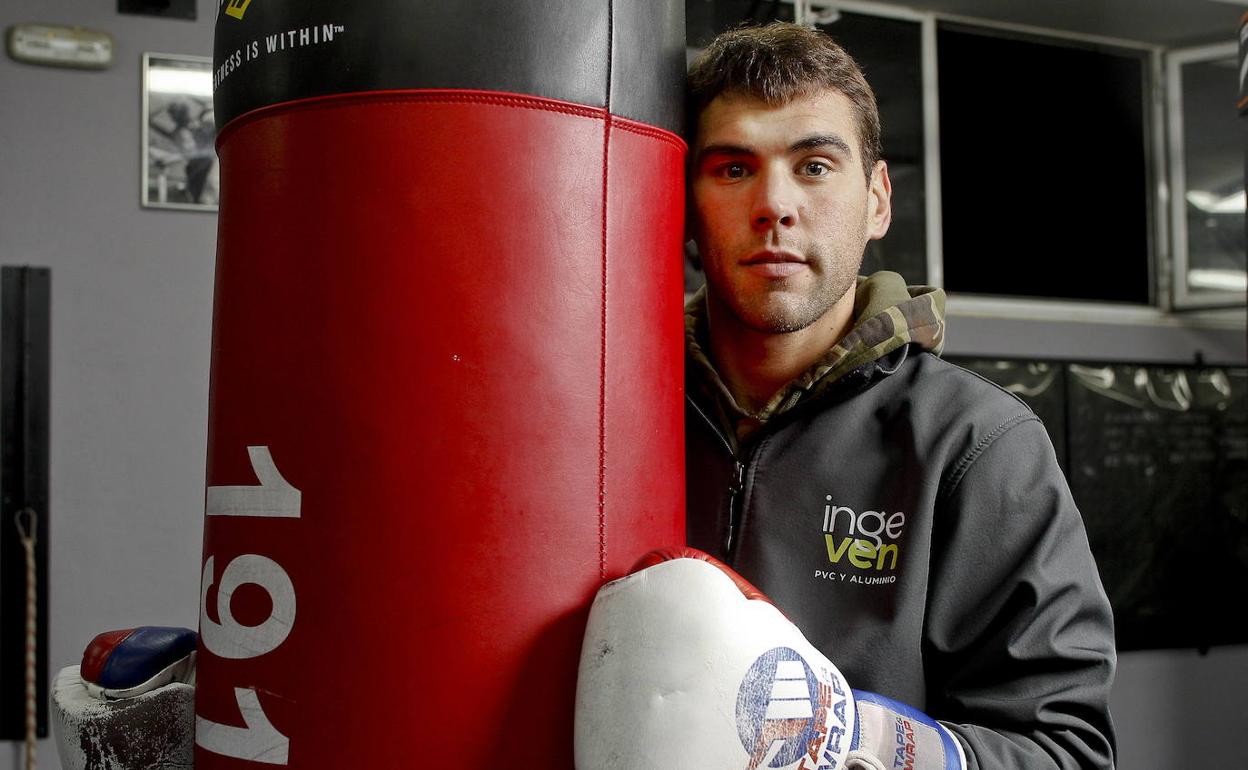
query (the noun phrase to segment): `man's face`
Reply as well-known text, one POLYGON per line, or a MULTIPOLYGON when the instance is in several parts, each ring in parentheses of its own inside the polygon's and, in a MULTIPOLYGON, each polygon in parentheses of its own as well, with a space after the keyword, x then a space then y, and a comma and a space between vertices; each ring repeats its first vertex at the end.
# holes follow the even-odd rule
POLYGON ((867 240, 884 236, 891 218, 889 181, 885 164, 878 161, 869 184, 865 178, 852 103, 839 91, 827 90, 774 107, 747 95, 725 93, 714 99, 700 115, 691 179, 694 237, 698 244, 713 301, 720 303, 744 326, 760 333, 775 334, 802 330, 819 320, 854 286, 867 240))

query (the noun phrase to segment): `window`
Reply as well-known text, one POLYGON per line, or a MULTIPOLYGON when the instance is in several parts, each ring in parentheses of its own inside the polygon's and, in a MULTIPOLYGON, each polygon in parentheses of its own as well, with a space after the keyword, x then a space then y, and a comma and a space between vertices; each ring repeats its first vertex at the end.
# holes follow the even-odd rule
POLYGON ((1179 309, 1244 303, 1246 285, 1245 260, 1244 119, 1237 115, 1235 102, 1239 92, 1237 50, 1234 44, 1176 51, 1168 57, 1168 106, 1171 140, 1171 218, 1174 248, 1174 306, 1179 309))
POLYGON ((944 285, 950 292, 1147 304, 1151 301, 1150 200, 1146 99, 1147 52, 1034 37, 943 22, 937 25, 944 285))

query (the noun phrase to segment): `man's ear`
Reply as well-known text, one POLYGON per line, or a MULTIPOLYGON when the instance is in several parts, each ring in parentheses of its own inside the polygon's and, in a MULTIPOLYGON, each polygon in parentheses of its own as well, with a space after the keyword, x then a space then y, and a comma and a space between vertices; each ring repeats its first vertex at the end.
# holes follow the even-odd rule
POLYGON ((874 240, 884 237, 891 223, 891 183, 888 173, 887 162, 880 160, 875 163, 868 189, 867 222, 866 232, 869 239, 874 240))

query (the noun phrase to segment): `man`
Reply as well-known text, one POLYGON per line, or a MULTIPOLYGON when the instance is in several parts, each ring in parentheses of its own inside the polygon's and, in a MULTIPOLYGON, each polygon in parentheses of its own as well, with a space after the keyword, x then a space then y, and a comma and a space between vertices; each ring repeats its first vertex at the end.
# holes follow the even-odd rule
POLYGON ((1088 548, 1087 537, 1042 425, 1024 404, 977 377, 937 358, 944 334, 942 291, 906 288, 896 273, 856 278, 867 241, 883 237, 889 227, 891 190, 873 93, 850 56, 817 30, 777 24, 722 34, 694 63, 689 74, 691 223, 708 282, 686 307, 688 543, 723 560, 764 592, 843 673, 848 682, 927 711, 958 737, 970 768, 1105 768, 1113 765, 1114 739, 1106 705, 1115 662, 1111 612, 1088 548))

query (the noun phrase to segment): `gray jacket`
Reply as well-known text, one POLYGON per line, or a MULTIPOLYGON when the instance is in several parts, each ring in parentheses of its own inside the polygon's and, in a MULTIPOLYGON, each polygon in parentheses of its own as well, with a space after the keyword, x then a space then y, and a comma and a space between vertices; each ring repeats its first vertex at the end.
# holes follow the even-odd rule
POLYGON ((715 376, 694 343, 688 364, 687 465, 689 543, 724 560, 768 595, 844 673, 852 687, 871 690, 923 709, 959 735, 972 768, 1113 768, 1115 742, 1107 704, 1115 663, 1112 614, 1090 553, 1084 528, 1043 426, 1026 405, 994 385, 923 350, 923 345, 911 338, 836 377, 767 419, 740 441, 707 379, 715 376))

